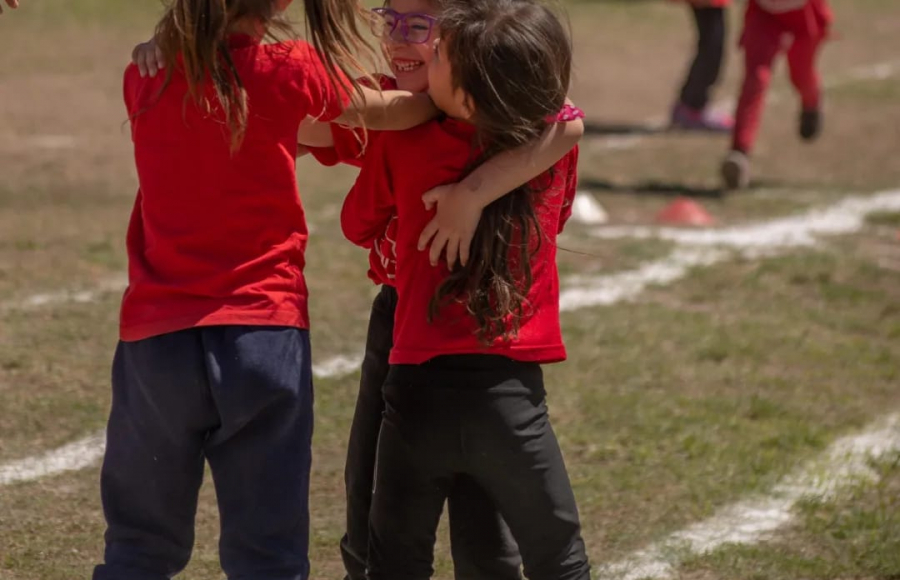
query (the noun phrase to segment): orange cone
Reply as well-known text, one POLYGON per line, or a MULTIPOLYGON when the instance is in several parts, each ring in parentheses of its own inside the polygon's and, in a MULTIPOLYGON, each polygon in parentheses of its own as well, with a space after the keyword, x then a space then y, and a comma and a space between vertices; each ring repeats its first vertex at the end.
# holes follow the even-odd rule
POLYGON ((661 211, 656 217, 657 222, 663 224, 687 226, 709 226, 713 224, 714 220, 704 207, 692 199, 684 197, 678 197, 661 211))

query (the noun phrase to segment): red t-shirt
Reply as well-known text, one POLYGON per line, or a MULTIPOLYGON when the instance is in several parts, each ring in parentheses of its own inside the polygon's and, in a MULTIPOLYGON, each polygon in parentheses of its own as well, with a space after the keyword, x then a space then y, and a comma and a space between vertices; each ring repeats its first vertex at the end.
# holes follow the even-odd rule
POLYGON ((230 136, 218 109, 208 114, 186 97, 187 87, 184 76, 175 71, 168 87, 160 93, 165 76, 141 78, 135 65, 127 68, 124 80, 124 96, 131 124, 139 187, 128 231, 129 283, 121 306, 120 337, 132 341, 196 326, 221 325, 269 325, 308 328, 307 289, 303 273, 308 232, 295 178, 296 136, 300 122, 308 115, 331 121, 341 113, 345 96, 329 81, 326 70, 311 46, 301 41, 264 45, 247 36, 237 35, 230 38, 230 54, 248 96, 249 119, 243 144, 233 155, 230 150, 230 136))
POLYGON ((519 360, 547 363, 564 360, 566 355, 559 323, 559 282, 556 264, 556 236, 564 225, 566 200, 574 196, 576 175, 577 147, 554 166, 552 173, 543 175, 534 182, 549 187, 536 197, 536 209, 543 237, 538 251, 532 260, 533 284, 528 296, 529 305, 516 339, 512 341, 497 340, 487 348, 476 337, 476 323, 461 304, 453 303, 445 306, 430 324, 427 319, 429 304, 438 287, 448 274, 446 263, 432 268, 427 252, 417 250, 418 236, 435 212, 425 210, 420 195, 433 187, 458 180, 471 158, 474 126, 445 118, 402 132, 386 132, 373 142, 366 154, 366 161, 350 195, 356 200, 352 209, 355 225, 356 243, 369 247, 381 237, 388 223, 396 221, 396 284, 398 295, 394 332, 394 343, 390 358, 391 364, 420 364, 436 356, 448 354, 496 354, 519 360))

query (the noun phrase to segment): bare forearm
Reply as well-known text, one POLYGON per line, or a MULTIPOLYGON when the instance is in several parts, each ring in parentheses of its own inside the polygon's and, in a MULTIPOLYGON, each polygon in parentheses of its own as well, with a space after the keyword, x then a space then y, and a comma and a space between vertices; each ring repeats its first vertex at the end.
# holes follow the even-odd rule
POLYGON ((329 123, 319 123, 309 117, 302 122, 299 128, 297 139, 299 144, 307 146, 318 147, 333 147, 334 141, 330 125, 329 123))
POLYGON ((469 174, 461 183, 465 190, 475 195, 482 208, 540 175, 549 169, 577 144, 584 132, 584 124, 580 119, 563 123, 554 123, 547 128, 540 140, 531 145, 497 155, 484 163, 469 174))
POLYGON ((425 94, 397 90, 377 91, 370 89, 364 88, 361 95, 354 94, 346 111, 337 121, 341 123, 353 126, 364 126, 369 129, 378 130, 403 130, 414 127, 432 118, 437 114, 437 110, 430 98, 425 94))

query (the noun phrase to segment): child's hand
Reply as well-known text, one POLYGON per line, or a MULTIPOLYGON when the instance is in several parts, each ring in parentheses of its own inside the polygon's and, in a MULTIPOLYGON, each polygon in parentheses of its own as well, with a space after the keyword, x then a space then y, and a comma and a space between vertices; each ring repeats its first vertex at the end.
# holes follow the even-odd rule
POLYGON ((446 259, 448 268, 452 269, 458 257, 461 265, 465 266, 469 260, 470 246, 480 219, 483 208, 477 201, 474 196, 463 190, 458 190, 458 184, 437 186, 423 195, 423 201, 427 210, 437 206, 436 215, 425 227, 419 239, 418 248, 422 252, 431 241, 429 256, 432 265, 436 266, 442 252, 446 247, 446 259))
POLYGON ((132 55, 132 61, 138 68, 141 77, 155 77, 158 71, 165 68, 166 64, 161 51, 153 38, 145 43, 138 44, 133 50, 132 55))
MULTIPOLYGON (((11 8, 13 9, 18 8, 18 0, 5 0, 7 5, 11 8)), ((2 5, 0 5, 0 15, 3 12, 2 5)))

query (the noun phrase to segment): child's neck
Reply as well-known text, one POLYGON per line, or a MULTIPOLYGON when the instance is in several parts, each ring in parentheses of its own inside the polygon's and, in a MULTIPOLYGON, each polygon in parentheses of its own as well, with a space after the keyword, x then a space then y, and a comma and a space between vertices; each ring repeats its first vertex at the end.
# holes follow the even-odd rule
POLYGON ((258 39, 262 39, 266 33, 266 27, 258 19, 244 18, 236 21, 229 27, 229 33, 234 34, 243 34, 258 39))

